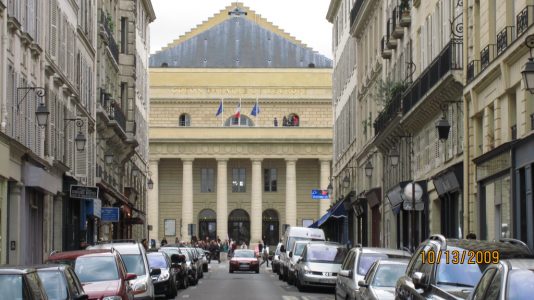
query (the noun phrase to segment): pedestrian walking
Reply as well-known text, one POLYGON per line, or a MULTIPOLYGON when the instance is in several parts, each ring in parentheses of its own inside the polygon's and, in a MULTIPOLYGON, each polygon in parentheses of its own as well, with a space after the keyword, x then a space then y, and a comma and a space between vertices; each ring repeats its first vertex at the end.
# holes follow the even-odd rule
POLYGON ((263 260, 260 265, 260 266, 266 263, 266 267, 269 267, 269 251, 268 246, 264 246, 262 254, 262 258, 263 260))
POLYGON ((263 252, 263 250, 264 244, 263 246, 262 241, 259 241, 258 248, 258 255, 257 253, 258 258, 262 256, 263 252))
POLYGON ((168 244, 167 240, 164 238, 163 238, 160 244, 161 248, 162 247, 168 244))
POLYGON ((273 124, 274 122, 274 127, 278 127, 278 121, 276 117, 274 117, 273 124))
POLYGON ((283 125, 284 127, 288 126, 288 120, 286 116, 284 116, 283 119, 283 125))

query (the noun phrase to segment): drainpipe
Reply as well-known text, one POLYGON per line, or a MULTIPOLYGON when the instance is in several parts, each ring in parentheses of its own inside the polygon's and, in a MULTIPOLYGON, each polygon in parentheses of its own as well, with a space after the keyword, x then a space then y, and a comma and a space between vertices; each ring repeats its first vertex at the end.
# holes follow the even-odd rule
POLYGON ((0 48, 0 60, 2 66, 0 70, 0 75, 1 99, 0 109, 1 113, 0 120, 0 131, 5 133, 8 119, 6 97, 7 99, 7 54, 6 56, 8 39, 7 32, 7 7, 2 13, 2 23, 1 27, 2 31, 1 36, 2 42, 0 48))

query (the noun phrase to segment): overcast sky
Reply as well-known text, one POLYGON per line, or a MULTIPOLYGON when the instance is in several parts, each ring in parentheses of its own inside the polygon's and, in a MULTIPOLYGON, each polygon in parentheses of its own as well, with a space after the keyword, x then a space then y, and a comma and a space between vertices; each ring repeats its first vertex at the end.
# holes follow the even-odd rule
MULTIPOLYGON (((331 24, 325 19, 330 0, 240 0, 247 6, 287 32, 320 53, 331 58, 331 24)), ((195 0, 191 1, 177 0, 152 0, 157 19, 151 25, 151 53, 154 53, 183 34, 209 18, 220 10, 231 4, 234 0, 195 0)))

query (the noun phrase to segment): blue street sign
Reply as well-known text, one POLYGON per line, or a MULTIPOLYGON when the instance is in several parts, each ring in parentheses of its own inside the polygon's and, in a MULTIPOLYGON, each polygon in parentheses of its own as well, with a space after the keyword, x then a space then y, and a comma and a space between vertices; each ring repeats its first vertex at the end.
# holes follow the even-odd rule
POLYGON ((104 222, 119 222, 119 208, 109 207, 102 207, 101 210, 101 221, 104 222))
POLYGON ((328 200, 329 198, 328 190, 312 190, 311 194, 311 198, 314 199, 324 200, 328 200))

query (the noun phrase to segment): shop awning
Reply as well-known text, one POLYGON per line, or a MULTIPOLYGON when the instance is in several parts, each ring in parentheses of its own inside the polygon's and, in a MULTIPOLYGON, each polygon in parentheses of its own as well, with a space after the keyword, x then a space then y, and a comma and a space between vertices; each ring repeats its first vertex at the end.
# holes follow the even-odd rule
POLYGON ((335 218, 337 219, 342 218, 346 218, 347 216, 347 212, 344 205, 345 201, 349 198, 345 198, 344 200, 340 201, 337 202, 328 212, 315 222, 309 226, 307 227, 312 228, 318 228, 328 220, 331 218, 335 218))
POLYGON ((111 186, 110 186, 103 181, 100 182, 95 185, 100 188, 100 190, 104 195, 108 195, 109 197, 113 199, 117 202, 119 202, 129 206, 129 207, 133 207, 134 206, 129 200, 126 196, 117 191, 111 186))

